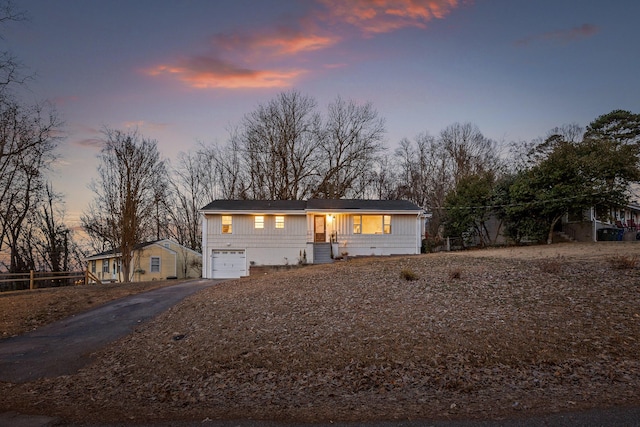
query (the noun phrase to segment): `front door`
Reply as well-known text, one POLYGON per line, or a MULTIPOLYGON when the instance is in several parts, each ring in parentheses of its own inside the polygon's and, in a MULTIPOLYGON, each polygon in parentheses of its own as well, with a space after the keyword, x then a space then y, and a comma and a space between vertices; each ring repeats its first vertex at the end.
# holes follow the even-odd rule
POLYGON ((325 221, 326 219, 324 215, 315 215, 314 218, 314 242, 326 242, 326 232, 325 221))
POLYGON ((115 258, 113 261, 112 276, 112 280, 117 281, 118 279, 117 265, 117 261, 115 258))

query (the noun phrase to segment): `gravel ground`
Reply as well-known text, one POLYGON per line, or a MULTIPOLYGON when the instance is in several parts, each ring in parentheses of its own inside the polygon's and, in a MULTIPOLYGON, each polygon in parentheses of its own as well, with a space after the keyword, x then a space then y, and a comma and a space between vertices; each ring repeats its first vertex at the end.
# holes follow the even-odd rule
POLYGON ((73 375, 21 384, 0 383, 0 410, 55 416, 74 422, 148 422, 168 420, 251 419, 312 422, 429 419, 500 419, 563 411, 639 405, 640 373, 640 243, 612 243, 556 245, 397 257, 353 259, 322 266, 312 266, 228 281, 189 298, 130 335, 97 353, 97 362, 73 375))

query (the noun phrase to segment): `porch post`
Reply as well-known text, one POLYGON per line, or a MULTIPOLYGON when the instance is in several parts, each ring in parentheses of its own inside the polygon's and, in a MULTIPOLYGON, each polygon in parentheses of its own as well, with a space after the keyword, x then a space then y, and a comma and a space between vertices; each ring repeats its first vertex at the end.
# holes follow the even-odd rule
POLYGON ((595 211, 595 207, 593 205, 591 208, 591 215, 593 227, 592 236, 593 241, 596 242, 597 242, 597 223, 595 211))
POLYGON ((208 225, 207 216, 203 213, 201 218, 202 226, 202 246, 201 244, 202 250, 202 278, 210 278, 208 271, 209 265, 209 249, 207 245, 207 240, 208 231, 207 227, 208 225))

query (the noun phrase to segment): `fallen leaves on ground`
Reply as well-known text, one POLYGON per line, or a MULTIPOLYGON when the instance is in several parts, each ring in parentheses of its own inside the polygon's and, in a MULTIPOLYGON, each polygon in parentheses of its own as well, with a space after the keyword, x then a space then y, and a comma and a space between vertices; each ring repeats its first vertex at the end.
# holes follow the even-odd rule
POLYGON ((637 391, 640 387, 640 269, 614 269, 606 259, 624 250, 631 256, 640 254, 640 244, 584 245, 576 244, 398 257, 357 259, 228 281, 194 295, 120 341, 98 352, 95 363, 74 375, 20 385, 4 384, 0 388, 9 399, 0 405, 84 422, 222 419, 258 419, 310 421, 466 418, 493 418, 596 407, 640 404, 637 391), (402 271, 411 271, 416 280, 404 280, 402 271))

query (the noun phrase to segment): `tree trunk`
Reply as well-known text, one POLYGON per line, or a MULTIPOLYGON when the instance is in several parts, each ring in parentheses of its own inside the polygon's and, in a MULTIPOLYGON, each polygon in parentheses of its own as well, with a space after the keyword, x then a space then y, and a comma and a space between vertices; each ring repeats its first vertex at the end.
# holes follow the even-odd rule
POLYGON ((562 215, 559 215, 553 220, 550 226, 547 239, 547 244, 552 244, 553 238, 553 231, 557 223, 562 217, 562 215))

